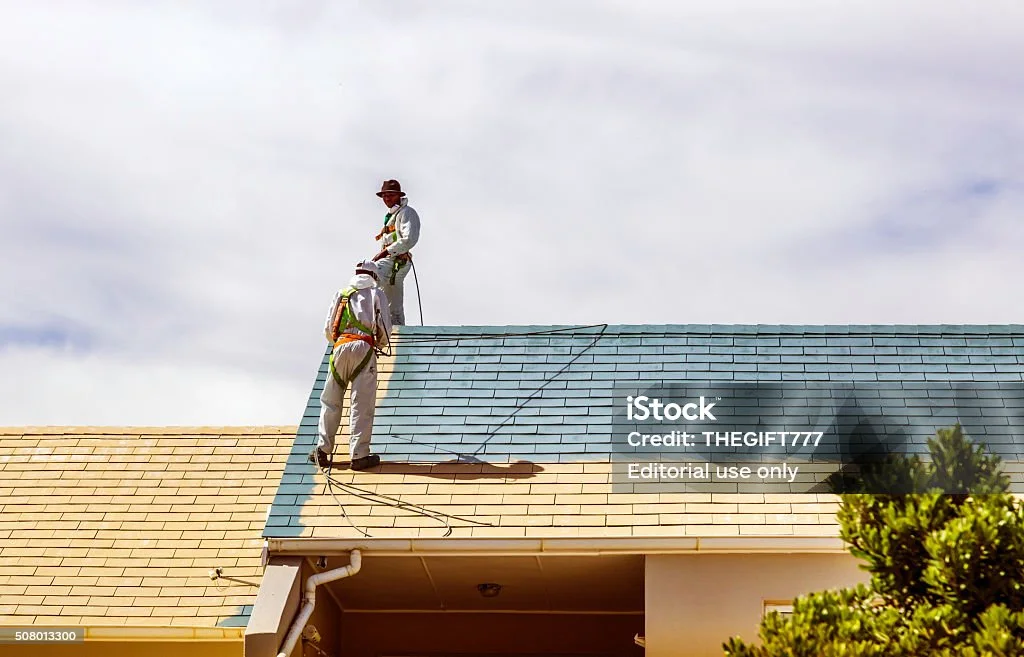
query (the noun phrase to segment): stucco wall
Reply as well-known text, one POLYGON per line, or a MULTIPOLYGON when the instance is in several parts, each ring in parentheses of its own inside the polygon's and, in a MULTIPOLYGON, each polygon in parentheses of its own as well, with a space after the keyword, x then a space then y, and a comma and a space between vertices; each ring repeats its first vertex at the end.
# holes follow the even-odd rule
POLYGON ((671 555, 647 557, 645 581, 647 657, 721 657, 722 643, 737 634, 747 641, 756 639, 764 600, 787 600, 806 592, 854 585, 870 577, 858 568, 858 561, 848 554, 729 555, 671 555))

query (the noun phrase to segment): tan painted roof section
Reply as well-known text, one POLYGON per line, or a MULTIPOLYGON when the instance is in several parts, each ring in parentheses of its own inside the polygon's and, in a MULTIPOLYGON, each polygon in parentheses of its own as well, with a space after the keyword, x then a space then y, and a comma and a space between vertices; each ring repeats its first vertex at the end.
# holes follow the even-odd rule
MULTIPOLYGON (((829 494, 626 493, 614 491, 610 463, 523 463, 515 464, 420 464, 386 463, 374 471, 357 472, 335 468, 331 479, 338 484, 328 487, 325 476, 308 464, 309 476, 314 477, 313 494, 303 502, 299 517, 301 530, 294 538, 341 539, 366 538, 361 529, 372 538, 441 538, 451 528, 450 538, 469 537, 491 538, 722 537, 789 536, 826 538, 838 536, 838 497, 829 494), (441 513, 466 518, 443 520, 435 519, 441 513)), ((340 432, 336 454, 347 454, 344 434, 340 432)))
POLYGON ((262 527, 294 438, 295 427, 0 427, 0 624, 172 626, 208 628, 238 624, 244 607, 254 602, 261 576, 262 527), (207 571, 221 566, 225 575, 250 582, 211 581, 207 571))

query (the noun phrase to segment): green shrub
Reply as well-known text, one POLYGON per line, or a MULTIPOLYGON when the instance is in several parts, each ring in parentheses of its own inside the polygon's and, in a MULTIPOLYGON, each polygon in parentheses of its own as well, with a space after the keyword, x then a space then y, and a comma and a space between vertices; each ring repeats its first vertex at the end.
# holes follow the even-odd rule
POLYGON ((735 637, 724 643, 725 654, 732 657, 915 657, 997 657, 1024 656, 1024 507, 1009 491, 1008 478, 999 471, 999 459, 971 444, 958 424, 929 440, 930 462, 914 457, 895 457, 864 475, 864 489, 906 490, 907 494, 843 493, 838 518, 842 537, 852 554, 865 562, 860 566, 871 574, 870 583, 847 589, 815 593, 794 599, 793 615, 769 614, 760 625, 760 645, 750 645, 735 637))

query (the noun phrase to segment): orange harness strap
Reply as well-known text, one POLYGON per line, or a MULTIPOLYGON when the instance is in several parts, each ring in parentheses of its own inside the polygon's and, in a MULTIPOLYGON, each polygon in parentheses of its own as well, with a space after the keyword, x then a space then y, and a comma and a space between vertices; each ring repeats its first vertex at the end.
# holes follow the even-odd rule
POLYGON ((375 348, 375 340, 373 336, 356 333, 343 333, 334 344, 335 347, 343 344, 355 341, 362 341, 367 343, 371 348, 375 348))

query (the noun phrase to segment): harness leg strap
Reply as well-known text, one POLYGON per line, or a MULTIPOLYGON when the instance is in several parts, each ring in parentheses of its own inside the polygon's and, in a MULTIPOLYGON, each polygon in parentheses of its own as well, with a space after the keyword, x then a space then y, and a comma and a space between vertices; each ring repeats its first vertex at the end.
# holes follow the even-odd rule
POLYGON ((359 376, 368 363, 370 359, 374 354, 373 348, 370 348, 359 363, 353 370, 348 380, 342 380, 336 369, 334 362, 334 352, 332 351, 329 360, 329 372, 334 379, 340 386, 345 387, 359 376))

